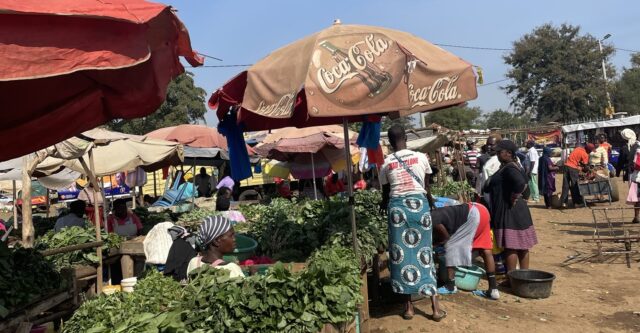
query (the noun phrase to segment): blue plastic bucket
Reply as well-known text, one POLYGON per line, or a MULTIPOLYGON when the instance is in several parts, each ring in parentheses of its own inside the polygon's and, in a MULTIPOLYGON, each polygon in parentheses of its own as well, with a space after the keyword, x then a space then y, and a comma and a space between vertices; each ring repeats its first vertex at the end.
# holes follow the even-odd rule
POLYGON ((457 288, 468 291, 473 291, 477 289, 481 277, 485 274, 485 270, 478 266, 459 266, 455 268, 455 283, 457 288))

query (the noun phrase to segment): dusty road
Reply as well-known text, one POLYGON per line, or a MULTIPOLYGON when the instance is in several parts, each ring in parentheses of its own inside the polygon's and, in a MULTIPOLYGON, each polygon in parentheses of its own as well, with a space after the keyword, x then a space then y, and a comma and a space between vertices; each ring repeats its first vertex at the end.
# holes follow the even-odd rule
MULTIPOLYGON (((427 299, 416 302, 417 313, 413 320, 407 321, 399 317, 403 307, 399 305, 372 308, 371 333, 413 332, 523 332, 640 332, 640 255, 631 255, 631 268, 627 268, 625 255, 606 255, 604 264, 595 258, 589 260, 579 261, 595 252, 595 245, 582 241, 593 236, 593 216, 590 208, 582 208, 562 210, 546 210, 542 204, 529 204, 540 243, 531 250, 531 268, 556 273, 552 296, 548 299, 534 300, 516 297, 507 290, 501 290, 502 299, 496 301, 484 300, 465 292, 441 298, 443 306, 450 315, 442 322, 436 323, 423 316, 421 312, 431 314, 430 303, 427 299), (575 254, 581 254, 565 266, 560 265, 575 254)), ((625 207, 624 199, 627 193, 626 185, 615 179, 619 184, 622 201, 609 206, 603 203, 594 205, 593 208, 616 207, 625 207)), ((632 221, 627 210, 625 220, 632 221)), ((482 280, 481 288, 486 288, 486 281, 482 280)))

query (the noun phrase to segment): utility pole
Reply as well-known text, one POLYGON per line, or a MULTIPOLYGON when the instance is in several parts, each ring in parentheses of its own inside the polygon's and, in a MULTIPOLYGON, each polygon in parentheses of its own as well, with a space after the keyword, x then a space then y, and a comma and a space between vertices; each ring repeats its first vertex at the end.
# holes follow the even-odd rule
POLYGON ((601 60, 605 89, 607 100, 607 107, 605 107, 605 115, 609 118, 613 118, 613 114, 615 113, 614 107, 612 105, 610 95, 608 89, 608 85, 607 87, 608 81, 606 71, 605 58, 602 46, 602 42, 612 36, 610 34, 606 34, 603 38, 598 40, 598 43, 602 61, 601 60))

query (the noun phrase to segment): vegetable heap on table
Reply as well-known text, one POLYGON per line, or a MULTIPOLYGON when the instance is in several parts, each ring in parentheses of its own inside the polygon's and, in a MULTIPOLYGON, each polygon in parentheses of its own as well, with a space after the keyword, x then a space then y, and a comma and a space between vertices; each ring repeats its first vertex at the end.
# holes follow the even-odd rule
POLYGON ((307 269, 297 273, 292 273, 279 264, 271 268, 266 275, 256 275, 243 278, 230 278, 228 271, 205 266, 193 272, 188 286, 181 287, 171 279, 162 277, 159 273, 154 273, 139 283, 132 294, 121 293, 105 296, 84 303, 64 326, 63 332, 86 332, 90 333, 113 332, 311 332, 318 332, 325 323, 336 324, 347 322, 353 319, 357 304, 362 301, 360 293, 359 267, 352 250, 339 247, 329 247, 312 254, 307 269))
MULTIPOLYGON (((88 243, 96 241, 95 227, 89 225, 85 228, 76 226, 64 228, 58 232, 50 231, 40 238, 36 239, 35 248, 41 251, 88 243)), ((98 259, 94 248, 88 248, 86 249, 57 254, 46 257, 46 259, 54 264, 58 269, 78 265, 92 265, 98 263, 98 259)), ((107 254, 108 250, 112 248, 118 248, 124 238, 114 233, 107 234, 102 230, 101 235, 103 243, 103 254, 107 254)))
MULTIPOLYGON (((239 208, 247 220, 246 224, 240 225, 248 235, 256 240, 259 244, 260 252, 277 260, 288 262, 294 261, 298 262, 305 261, 313 251, 326 244, 340 245, 347 247, 352 247, 351 223, 349 216, 349 208, 345 198, 334 197, 323 201, 306 200, 296 203, 283 199, 275 199, 268 205, 247 205, 239 208)), ((386 216, 379 214, 380 192, 363 191, 355 193, 355 207, 358 243, 361 255, 370 260, 380 247, 385 249, 388 241, 386 216)))
POLYGON ((4 318, 13 310, 22 306, 27 305, 41 297, 60 289, 62 280, 60 275, 52 264, 46 260, 37 250, 21 248, 9 249, 5 243, 0 242, 0 318, 4 318))

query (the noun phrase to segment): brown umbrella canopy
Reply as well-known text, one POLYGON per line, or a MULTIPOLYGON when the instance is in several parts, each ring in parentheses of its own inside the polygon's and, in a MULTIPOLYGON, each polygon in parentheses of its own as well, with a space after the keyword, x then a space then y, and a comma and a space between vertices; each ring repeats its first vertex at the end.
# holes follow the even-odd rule
POLYGON ((408 33, 390 29, 368 26, 335 24, 326 29, 278 49, 230 81, 213 94, 209 102, 212 107, 217 107, 219 119, 233 106, 240 106, 238 120, 244 123, 246 131, 290 126, 303 127, 341 122, 344 117, 354 118, 360 115, 383 114, 396 111, 404 115, 456 105, 477 97, 476 80, 472 65, 452 54, 426 41, 408 33))

